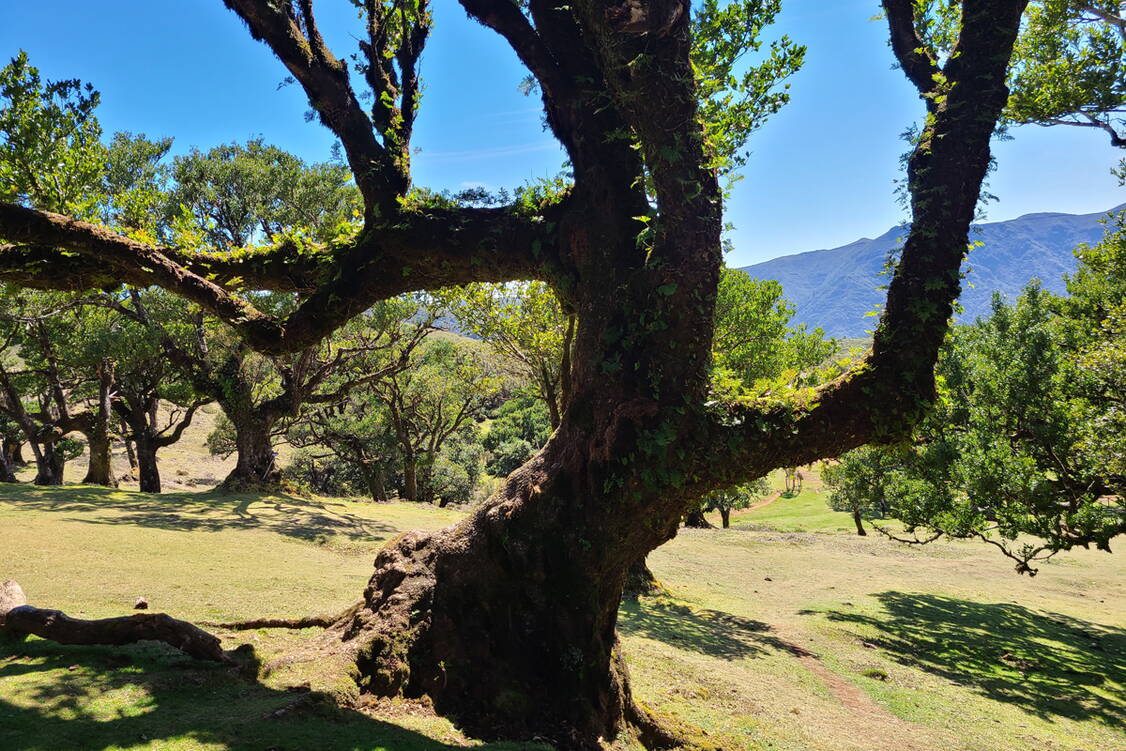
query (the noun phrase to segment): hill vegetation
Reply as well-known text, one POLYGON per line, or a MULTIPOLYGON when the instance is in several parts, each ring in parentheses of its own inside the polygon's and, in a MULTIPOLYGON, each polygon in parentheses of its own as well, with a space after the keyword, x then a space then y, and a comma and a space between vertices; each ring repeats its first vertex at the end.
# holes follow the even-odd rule
MULTIPOLYGON (((959 302, 963 309, 957 320, 968 323, 989 313, 992 295, 998 291, 1011 300, 1034 278, 1047 290, 1060 294, 1064 289, 1064 276, 1076 270, 1074 250, 1080 244, 1097 242, 1104 234, 1104 221, 1122 208, 1082 215, 1051 213, 1030 214, 1008 221, 977 224, 970 238, 976 244, 962 267, 966 273, 959 302)), ((838 248, 787 255, 740 269, 754 278, 779 281, 787 298, 795 305, 794 323, 823 328, 831 337, 867 337, 877 321, 867 315, 882 306, 887 277, 884 273, 888 259, 901 245, 907 229, 898 226, 873 239, 864 238, 838 248)))

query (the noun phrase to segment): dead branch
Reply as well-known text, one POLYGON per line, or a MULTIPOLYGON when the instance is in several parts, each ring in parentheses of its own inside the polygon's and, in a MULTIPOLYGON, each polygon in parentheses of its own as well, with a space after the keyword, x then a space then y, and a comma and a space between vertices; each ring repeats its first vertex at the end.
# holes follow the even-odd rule
POLYGON ((127 616, 94 620, 75 619, 59 611, 30 606, 22 589, 15 581, 9 580, 0 585, 0 633, 22 637, 30 634, 62 644, 93 645, 123 645, 147 640, 163 642, 196 659, 227 663, 231 661, 222 649, 218 638, 194 625, 161 613, 140 613, 127 616))

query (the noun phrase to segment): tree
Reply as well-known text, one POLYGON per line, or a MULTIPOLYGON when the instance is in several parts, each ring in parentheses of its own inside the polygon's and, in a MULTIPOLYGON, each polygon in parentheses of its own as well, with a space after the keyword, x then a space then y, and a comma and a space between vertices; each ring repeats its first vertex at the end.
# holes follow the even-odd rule
POLYGON ((448 290, 439 296, 465 332, 486 342, 500 355, 504 364, 533 386, 535 395, 548 409, 552 429, 559 426, 569 393, 570 349, 574 331, 574 317, 564 313, 553 291, 543 282, 532 281, 497 285, 489 284, 474 284, 448 290))
MULTIPOLYGON (((430 697, 436 709, 481 738, 546 738, 566 749, 592 749, 632 724, 650 747, 673 747, 684 740, 657 724, 632 698, 614 627, 628 565, 675 534, 681 515, 705 493, 762 476, 779 465, 801 465, 869 442, 902 436, 926 412, 934 397, 934 364, 947 328, 982 180, 990 163, 989 141, 1008 96, 1004 78, 1026 0, 964 0, 956 54, 943 61, 921 38, 912 0, 884 0, 895 56, 926 102, 927 117, 907 169, 913 219, 869 356, 852 371, 818 388, 742 400, 713 399, 709 386, 715 297, 721 266, 722 196, 701 110, 690 13, 686 4, 654 0, 615 6, 584 0, 567 5, 461 0, 468 14, 506 39, 539 85, 548 126, 568 152, 574 184, 540 201, 493 207, 453 206, 410 191, 410 141, 418 101, 417 63, 431 23, 426 2, 362 5, 368 25, 357 61, 341 61, 325 46, 310 2, 283 3, 225 0, 303 87, 320 119, 340 140, 364 203, 364 230, 343 246, 318 254, 286 243, 237 256, 156 247, 24 205, 0 204, 0 276, 25 285, 73 287, 114 281, 167 287, 228 323, 255 349, 273 354, 306 348, 375 302, 408 291, 475 282, 546 281, 576 315, 568 408, 546 447, 512 475, 490 501, 450 528, 400 536, 380 552, 362 606, 326 632, 324 652, 354 663, 362 691, 430 697), (284 289, 303 293, 302 302, 286 316, 270 316, 239 290, 284 289), (348 75, 355 64, 373 96, 366 111, 348 75)), ((733 5, 731 36, 703 31, 694 39, 734 62, 750 47, 742 31, 770 20, 772 4, 750 0, 733 5)), ((750 127, 744 117, 726 127, 750 127)))
POLYGON ((503 403, 493 414, 487 433, 482 440, 483 447, 492 454, 486 469, 497 477, 505 477, 527 461, 533 453, 545 444, 551 432, 550 417, 542 401, 526 396, 518 395, 503 403))
POLYGON ((27 202, 43 209, 85 218, 92 217, 101 192, 96 189, 103 169, 105 150, 100 141, 101 128, 93 114, 101 96, 89 85, 83 85, 79 80, 43 81, 37 68, 31 66, 27 54, 21 50, 0 72, 0 164, 0 198, 6 201, 27 202))
POLYGON ((730 528, 730 516, 732 511, 750 507, 755 500, 769 493, 769 485, 765 478, 759 478, 751 482, 718 490, 705 497, 701 503, 704 511, 717 511, 721 514, 722 528, 730 528))
POLYGON ((828 506, 835 511, 849 512, 852 516, 858 536, 867 536, 863 523, 864 516, 886 518, 890 512, 890 503, 886 493, 888 476, 903 466, 901 451, 885 447, 862 447, 849 452, 841 457, 839 462, 827 462, 821 472, 821 478, 829 489, 828 506))
POLYGON ((837 350, 837 342, 826 338, 819 327, 810 332, 804 323, 793 329, 790 324, 796 309, 784 298, 781 284, 774 280, 753 279, 744 272, 723 267, 717 291, 713 356, 717 368, 731 373, 741 381, 742 389, 761 391, 779 383, 802 383, 819 380, 814 370, 837 350))
POLYGON ((1113 147, 1126 148, 1122 116, 1126 111, 1126 4, 1117 0, 1035 0, 1028 9, 1025 26, 1017 41, 1011 75, 1011 95, 1005 116, 1014 122, 1051 126, 1062 125, 1099 129, 1108 134, 1113 147))
MULTIPOLYGON (((403 468, 402 497, 410 501, 432 501, 436 496, 434 471, 444 444, 464 429, 475 424, 498 394, 500 384, 488 362, 468 345, 442 338, 428 340, 408 367, 371 383, 373 392, 386 408, 386 416, 397 440, 403 468)), ((443 507, 448 499, 437 496, 443 507)))
MULTIPOLYGON (((0 362, 0 387, 3 391, 0 408, 12 425, 20 427, 37 460, 36 484, 62 484, 65 461, 80 454, 82 448, 66 437, 77 431, 85 436, 90 458, 84 483, 117 486, 110 463, 111 446, 109 397, 113 379, 112 363, 83 357, 82 336, 86 315, 79 302, 58 294, 26 293, 2 295, 6 310, 0 313, 0 336, 19 358, 19 368, 11 371, 0 362)), ((20 442, 12 443, 12 448, 18 448, 20 442)), ((13 453, 12 464, 18 457, 13 453)))
POLYGON ((355 491, 349 472, 326 470, 321 461, 331 458, 352 468, 373 501, 382 502, 389 500, 388 486, 390 477, 401 464, 397 440, 382 402, 369 389, 355 389, 335 403, 310 408, 288 429, 287 438, 291 444, 308 452, 302 457, 308 465, 299 469, 301 475, 309 478, 323 492, 330 489, 347 492, 355 491))
POLYGON ((189 223, 211 247, 233 249, 249 246, 258 236, 272 243, 288 231, 298 231, 323 242, 331 240, 359 208, 357 194, 346 166, 330 163, 309 165, 283 150, 255 138, 245 144, 227 144, 202 152, 196 149, 175 159, 170 172, 174 183, 167 200, 168 220, 184 210, 189 223))
MULTIPOLYGON (((1013 305, 995 296, 992 315, 971 325, 956 328, 938 366, 944 387, 935 412, 919 425, 910 445, 850 451, 826 477, 833 490, 832 503, 852 509, 858 524, 861 512, 876 509, 905 523, 906 537, 880 530, 911 543, 926 543, 944 536, 988 541, 1016 563, 1017 572, 1036 574, 1033 564, 1079 545, 1109 550, 1110 539, 1126 531, 1125 478, 1119 458, 1123 443, 1114 429, 1120 425, 1125 372, 1113 365, 1121 359, 1122 340, 1116 314, 1126 297, 1121 286, 1116 295, 1119 306, 1108 308, 1105 327, 1059 314, 1083 309, 1083 300, 1064 301, 1031 284, 1013 305), (1094 364, 1105 356, 1106 368, 1094 364)), ((1077 278, 1090 278, 1092 270, 1083 264, 1077 278)))

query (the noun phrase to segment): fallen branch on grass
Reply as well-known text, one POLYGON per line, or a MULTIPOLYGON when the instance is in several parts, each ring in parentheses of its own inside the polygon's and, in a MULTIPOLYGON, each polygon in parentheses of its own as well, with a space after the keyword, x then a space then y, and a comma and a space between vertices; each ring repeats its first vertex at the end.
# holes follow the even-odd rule
POLYGON ((27 604, 27 597, 18 583, 10 580, 0 585, 0 634, 20 638, 30 634, 62 644, 91 645, 121 645, 147 640, 163 642, 196 659, 223 662, 231 661, 222 649, 218 638, 194 625, 161 613, 140 613, 127 616, 94 620, 75 619, 59 611, 34 607, 27 604))

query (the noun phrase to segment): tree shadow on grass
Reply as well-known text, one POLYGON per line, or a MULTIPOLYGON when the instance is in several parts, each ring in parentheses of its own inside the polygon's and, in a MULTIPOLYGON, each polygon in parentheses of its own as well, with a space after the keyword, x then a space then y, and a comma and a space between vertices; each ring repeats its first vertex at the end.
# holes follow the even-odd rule
POLYGON ((833 621, 862 625, 874 630, 878 636, 864 638, 902 664, 915 667, 968 687, 993 700, 1013 704, 1048 721, 1058 717, 1095 721, 1114 728, 1126 725, 1126 630, 1005 603, 979 603, 936 595, 889 592, 875 595, 886 612, 878 615, 838 611, 801 611, 805 614, 823 614, 833 621))
MULTIPOLYGON (((334 704, 331 700, 310 693, 268 687, 230 667, 194 662, 159 644, 145 643, 118 648, 65 646, 31 639, 21 644, 0 644, 0 749, 7 751, 97 751, 108 748, 203 748, 230 751, 387 751, 453 751, 464 747, 440 742, 422 734, 334 704)), ((499 743, 481 746, 489 751, 550 751, 539 744, 499 743)))
POLYGON ((228 495, 219 491, 149 495, 111 489, 85 486, 40 487, 17 486, 13 488, 0 488, 0 500, 20 508, 57 513, 83 513, 111 511, 116 513, 94 517, 74 517, 74 521, 92 524, 127 525, 182 531, 208 531, 260 529, 307 541, 321 541, 338 536, 357 542, 379 542, 400 531, 390 525, 330 509, 329 504, 286 494, 269 495, 249 494, 228 495))
POLYGON ((336 536, 346 537, 354 542, 378 542, 400 531, 393 526, 330 509, 330 504, 282 493, 273 495, 241 494, 228 495, 219 491, 200 493, 164 493, 153 495, 86 486, 65 485, 60 488, 36 488, 25 486, 0 490, 0 499, 19 508, 43 511, 80 513, 114 511, 112 516, 72 518, 85 524, 106 525, 129 525, 186 531, 218 531, 226 529, 262 529, 290 537, 317 542, 336 536))
POLYGON ((695 609, 665 597, 647 597, 623 602, 619 611, 618 628, 624 634, 657 640, 678 648, 728 660, 765 656, 772 651, 783 651, 801 656, 808 653, 800 647, 772 634, 772 627, 766 623, 711 609, 695 609))

